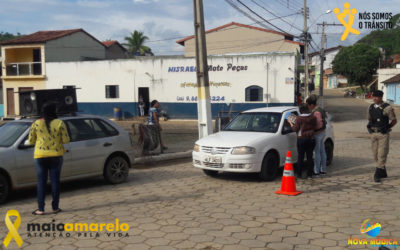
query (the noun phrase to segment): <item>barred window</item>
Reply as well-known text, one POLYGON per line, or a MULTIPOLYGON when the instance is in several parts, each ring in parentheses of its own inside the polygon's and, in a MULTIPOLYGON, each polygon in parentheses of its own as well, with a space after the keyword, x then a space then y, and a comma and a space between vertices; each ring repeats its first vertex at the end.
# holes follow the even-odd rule
POLYGON ((119 98, 119 85, 106 85, 106 98, 119 98))
POLYGON ((252 85, 254 86, 250 86, 245 89, 245 101, 263 101, 263 88, 258 86, 252 85))

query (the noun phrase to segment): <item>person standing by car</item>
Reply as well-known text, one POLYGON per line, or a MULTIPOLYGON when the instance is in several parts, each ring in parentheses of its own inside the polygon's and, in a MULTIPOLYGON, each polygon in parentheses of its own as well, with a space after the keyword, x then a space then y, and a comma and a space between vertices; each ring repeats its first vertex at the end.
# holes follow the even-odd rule
POLYGON ((314 134, 315 142, 315 155, 314 174, 317 176, 322 175, 326 175, 327 156, 325 149, 324 140, 326 135, 325 131, 327 122, 326 121, 326 114, 325 110, 318 106, 317 105, 317 101, 318 97, 314 94, 308 97, 306 101, 309 109, 315 117, 317 121, 317 127, 314 134))
POLYGON ((397 121, 394 110, 388 103, 383 102, 382 98, 384 93, 379 90, 373 91, 373 104, 371 104, 368 110, 368 120, 369 122, 367 126, 368 131, 371 135, 372 153, 377 166, 374 176, 374 182, 380 182, 382 178, 386 178, 387 176, 386 167, 385 167, 387 156, 389 152, 389 135, 391 128, 396 125, 397 121))
POLYGON ((313 166, 312 162, 313 152, 315 144, 314 138, 313 138, 316 127, 317 122, 315 117, 311 115, 308 108, 305 104, 299 107, 300 114, 301 115, 297 116, 294 123, 289 119, 288 120, 293 131, 297 132, 297 148, 298 152, 297 171, 297 176, 302 177, 302 173, 304 169, 304 156, 307 155, 307 174, 308 178, 312 178, 313 174, 313 166))
POLYGON ((52 205, 53 213, 57 213, 61 211, 59 207, 60 191, 60 177, 63 160, 63 155, 66 151, 64 148, 63 144, 68 144, 70 140, 67 129, 63 121, 57 119, 56 110, 56 105, 53 103, 47 103, 43 105, 42 112, 42 118, 35 121, 31 126, 29 134, 29 142, 31 145, 35 145, 34 156, 34 164, 38 179, 37 188, 38 208, 32 213, 35 215, 43 215, 45 210, 45 198, 48 174, 50 174, 51 187, 52 199, 53 197, 52 205))
POLYGON ((159 114, 158 110, 160 106, 159 102, 157 100, 153 100, 151 103, 151 106, 149 110, 148 124, 151 125, 155 125, 156 130, 159 137, 160 144, 161 150, 165 150, 169 149, 163 144, 161 137, 161 133, 162 129, 159 122, 159 114))

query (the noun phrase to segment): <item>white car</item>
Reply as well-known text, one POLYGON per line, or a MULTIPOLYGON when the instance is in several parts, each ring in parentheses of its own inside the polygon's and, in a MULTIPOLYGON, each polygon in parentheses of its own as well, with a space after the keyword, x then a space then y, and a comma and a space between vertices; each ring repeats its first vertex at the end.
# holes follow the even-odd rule
MULTIPOLYGON (((297 161, 296 133, 292 131, 290 126, 286 119, 290 114, 299 115, 298 107, 290 107, 277 107, 253 109, 241 113, 232 120, 223 130, 219 132, 200 139, 195 144, 194 149, 192 154, 194 167, 201 168, 206 175, 214 176, 221 172, 258 173, 263 180, 270 181, 275 178, 278 168, 284 165, 286 153, 289 149, 292 153, 292 163, 297 161)), ((333 156, 334 142, 333 128, 327 117, 326 134, 324 141, 327 154, 327 165, 331 164, 333 156)))

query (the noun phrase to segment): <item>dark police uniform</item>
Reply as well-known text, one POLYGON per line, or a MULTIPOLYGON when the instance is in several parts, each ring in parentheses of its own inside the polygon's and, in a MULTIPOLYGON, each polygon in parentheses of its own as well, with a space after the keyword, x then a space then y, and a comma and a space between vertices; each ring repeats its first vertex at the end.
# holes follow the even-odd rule
MULTIPOLYGON (((369 122, 367 127, 369 132, 371 135, 372 151, 374 159, 377 164, 377 171, 375 175, 378 173, 379 177, 386 177, 386 171, 385 166, 387 158, 389 151, 389 133, 391 130, 390 125, 390 121, 396 120, 394 109, 388 103, 384 103, 378 104, 371 104, 368 110, 368 118, 369 122)), ((378 95, 382 96, 383 92, 379 91, 378 95)))

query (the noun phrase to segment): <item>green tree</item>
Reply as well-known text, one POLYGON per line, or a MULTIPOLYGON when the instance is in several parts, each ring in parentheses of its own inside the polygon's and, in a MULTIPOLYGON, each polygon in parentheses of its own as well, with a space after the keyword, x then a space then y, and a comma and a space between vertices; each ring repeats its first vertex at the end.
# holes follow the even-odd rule
POLYGON ((136 30, 134 32, 130 34, 130 36, 123 38, 128 42, 124 45, 128 46, 128 50, 131 56, 140 55, 144 55, 148 54, 153 55, 151 48, 148 47, 144 45, 145 41, 149 39, 148 37, 143 34, 143 32, 140 32, 136 30))
POLYGON ((22 34, 18 33, 15 35, 11 33, 5 32, 1 31, 3 32, 0 32, 0 42, 3 41, 10 40, 18 37, 21 36, 21 35, 22 34))
POLYGON ((369 83, 372 79, 374 73, 375 74, 377 69, 379 65, 380 51, 376 48, 366 44, 356 44, 349 47, 345 47, 341 49, 332 62, 333 66, 333 72, 347 77, 350 84, 357 84, 364 90, 365 85, 369 83))

